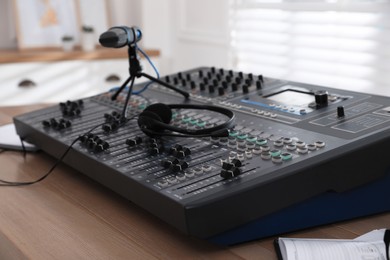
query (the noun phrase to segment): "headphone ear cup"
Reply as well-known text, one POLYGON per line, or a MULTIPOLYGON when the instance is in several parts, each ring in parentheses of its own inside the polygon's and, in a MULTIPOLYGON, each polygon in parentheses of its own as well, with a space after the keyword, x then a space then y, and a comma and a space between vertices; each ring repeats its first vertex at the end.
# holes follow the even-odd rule
POLYGON ((164 124, 169 124, 172 118, 172 112, 170 108, 165 104, 161 103, 156 103, 147 107, 141 114, 145 112, 151 112, 159 116, 161 122, 166 123, 164 124))
POLYGON ((165 129, 158 123, 161 123, 162 125, 163 122, 160 116, 157 114, 150 111, 143 111, 139 116, 137 121, 139 126, 141 130, 147 128, 145 129, 152 130, 157 132, 161 132, 165 129))

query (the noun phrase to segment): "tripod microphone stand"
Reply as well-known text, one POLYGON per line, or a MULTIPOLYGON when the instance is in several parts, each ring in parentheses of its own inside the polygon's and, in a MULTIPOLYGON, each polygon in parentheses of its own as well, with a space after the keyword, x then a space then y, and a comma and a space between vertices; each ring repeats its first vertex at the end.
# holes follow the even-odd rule
POLYGON ((134 82, 136 78, 145 77, 149 79, 154 82, 164 86, 181 94, 187 99, 189 98, 189 93, 185 91, 179 89, 165 82, 150 75, 146 73, 142 72, 142 68, 139 61, 138 56, 136 52, 136 44, 129 44, 128 47, 129 67, 129 71, 130 75, 117 91, 112 95, 111 99, 114 101, 127 85, 130 82, 129 90, 127 94, 124 107, 122 113, 122 118, 126 119, 126 113, 128 105, 132 92, 134 82))

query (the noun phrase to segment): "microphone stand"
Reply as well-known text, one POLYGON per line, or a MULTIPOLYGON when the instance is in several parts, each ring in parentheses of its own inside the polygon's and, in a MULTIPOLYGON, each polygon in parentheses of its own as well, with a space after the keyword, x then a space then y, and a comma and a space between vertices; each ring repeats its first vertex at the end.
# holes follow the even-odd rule
POLYGON ((128 45, 129 69, 129 73, 130 75, 117 91, 111 96, 111 100, 115 100, 127 85, 130 82, 129 90, 127 94, 124 106, 122 113, 122 119, 126 119, 128 103, 130 99, 135 79, 144 76, 152 81, 164 86, 181 94, 187 99, 189 98, 189 93, 185 91, 179 89, 171 85, 152 76, 142 72, 142 68, 140 64, 136 50, 136 44, 132 44, 128 45))

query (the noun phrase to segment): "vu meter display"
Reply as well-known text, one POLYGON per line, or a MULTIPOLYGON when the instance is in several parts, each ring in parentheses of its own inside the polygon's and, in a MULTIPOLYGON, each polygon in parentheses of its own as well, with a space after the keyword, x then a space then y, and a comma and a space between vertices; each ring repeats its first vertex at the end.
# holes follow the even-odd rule
POLYGON ((309 103, 313 102, 313 94, 310 93, 300 92, 291 89, 287 89, 287 90, 268 96, 267 95, 267 99, 275 101, 284 104, 289 105, 293 105, 299 107, 306 107, 309 103))

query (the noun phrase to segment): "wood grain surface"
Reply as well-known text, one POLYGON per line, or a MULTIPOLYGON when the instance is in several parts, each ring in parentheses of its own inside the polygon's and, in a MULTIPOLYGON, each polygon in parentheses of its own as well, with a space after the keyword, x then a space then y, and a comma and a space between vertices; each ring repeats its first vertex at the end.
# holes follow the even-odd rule
MULTIPOLYGON (((184 235, 147 212, 78 172, 64 165, 60 165, 47 179, 34 185, 21 187, 0 187, 0 259, 260 259, 273 260, 277 258, 272 244, 274 237, 228 247, 217 246, 201 240, 184 235)), ((56 160, 41 152, 30 153, 24 158, 20 152, 8 151, 0 151, 0 179, 24 181, 36 179, 46 173, 56 160)), ((283 235, 293 237, 334 238, 350 239, 376 228, 390 228, 390 214, 387 213, 305 230, 283 235)), ((43 105, 18 107, 0 107, 0 124, 11 122, 14 115, 42 107, 43 105)))

